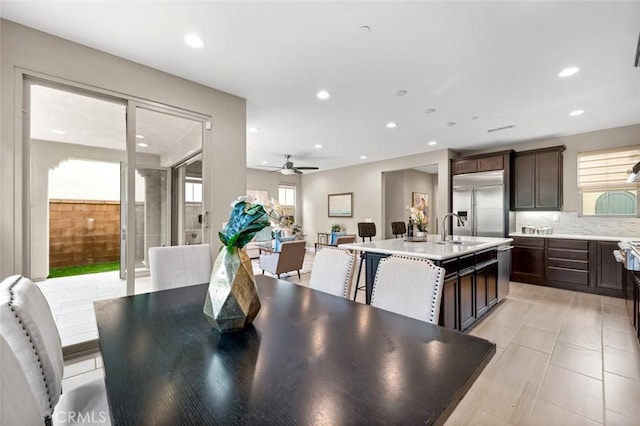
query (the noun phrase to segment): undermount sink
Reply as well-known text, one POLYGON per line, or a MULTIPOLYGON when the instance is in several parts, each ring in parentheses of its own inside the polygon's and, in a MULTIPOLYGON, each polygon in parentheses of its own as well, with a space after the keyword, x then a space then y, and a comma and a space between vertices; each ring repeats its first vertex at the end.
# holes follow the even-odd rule
POLYGON ((484 244, 481 242, 476 241, 458 240, 450 240, 448 241, 441 241, 435 242, 435 244, 444 245, 449 245, 468 246, 473 246, 481 244, 484 244))

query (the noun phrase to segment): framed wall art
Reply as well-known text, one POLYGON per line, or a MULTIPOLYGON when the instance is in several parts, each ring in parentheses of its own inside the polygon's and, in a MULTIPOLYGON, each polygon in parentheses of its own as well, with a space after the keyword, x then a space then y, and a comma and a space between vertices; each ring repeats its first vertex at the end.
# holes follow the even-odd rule
POLYGON ((328 194, 328 217, 353 217, 353 192, 348 193, 332 194, 328 194))

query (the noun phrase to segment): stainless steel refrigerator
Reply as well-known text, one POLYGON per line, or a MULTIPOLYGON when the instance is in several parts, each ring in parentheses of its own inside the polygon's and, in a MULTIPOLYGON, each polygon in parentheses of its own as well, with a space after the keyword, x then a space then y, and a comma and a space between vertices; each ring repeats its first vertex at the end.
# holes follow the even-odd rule
POLYGON ((508 217, 508 200, 505 195, 504 178, 504 171, 492 171, 455 175, 452 179, 452 209, 462 220, 463 226, 459 226, 457 220, 453 220, 453 235, 467 236, 504 237, 508 227, 504 225, 508 217))

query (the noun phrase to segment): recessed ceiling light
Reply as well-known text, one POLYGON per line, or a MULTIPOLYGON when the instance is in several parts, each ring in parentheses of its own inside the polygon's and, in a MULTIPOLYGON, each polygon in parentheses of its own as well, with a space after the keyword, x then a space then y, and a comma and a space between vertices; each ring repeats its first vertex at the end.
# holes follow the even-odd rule
POLYGON ((583 114, 584 112, 584 110, 577 110, 570 112, 569 116, 578 116, 583 114))
POLYGON ((248 130, 253 133, 258 133, 259 131, 259 129, 255 127, 252 127, 248 130))
POLYGON ((451 122, 447 122, 446 125, 447 126, 452 127, 450 126, 455 126, 456 123, 452 121, 451 122))
POLYGON ((329 99, 331 95, 330 94, 329 92, 325 90, 322 90, 317 93, 317 97, 322 100, 324 100, 329 99))
POLYGON ((396 92, 396 96, 400 96, 398 97, 405 96, 408 92, 405 90, 399 90, 396 92))
POLYGON ((480 117, 476 116, 472 116, 471 118, 472 120, 476 120, 480 117))
POLYGON ((361 158, 359 159, 363 160, 367 159, 367 156, 363 155, 359 157, 361 158))
POLYGON ((188 34, 184 36, 184 42, 189 46, 195 48, 200 48, 204 47, 205 43, 203 39, 200 37, 194 34, 188 34))
POLYGON ((52 133, 61 135, 66 134, 66 132, 61 130, 53 129, 55 130, 51 130, 52 133))
POLYGON ((575 74, 581 69, 578 67, 569 67, 564 69, 557 75, 560 77, 567 77, 575 74))
POLYGON ((432 140, 433 141, 429 141, 428 144, 428 145, 433 146, 437 144, 437 142, 432 140))
POLYGON ((368 25, 364 25, 359 28, 364 32, 369 33, 371 31, 371 27, 367 26, 368 25))
POLYGON ((390 128, 395 128, 397 127, 397 123, 393 122, 388 122, 386 125, 386 127, 392 129, 390 128))
POLYGON ((144 139, 145 137, 145 136, 138 134, 136 134, 136 138, 140 139, 144 139))
POLYGON ((436 109, 434 108, 428 108, 430 109, 426 109, 424 112, 428 114, 430 114, 436 112, 436 109))
POLYGON ((322 148, 322 145, 321 144, 317 144, 313 146, 315 147, 314 148, 318 149, 322 148))
POLYGON ((148 147, 148 144, 144 143, 140 142, 142 143, 139 143, 136 145, 143 148, 148 147))
POLYGON ((261 164, 266 165, 267 163, 267 161, 261 161, 261 164))

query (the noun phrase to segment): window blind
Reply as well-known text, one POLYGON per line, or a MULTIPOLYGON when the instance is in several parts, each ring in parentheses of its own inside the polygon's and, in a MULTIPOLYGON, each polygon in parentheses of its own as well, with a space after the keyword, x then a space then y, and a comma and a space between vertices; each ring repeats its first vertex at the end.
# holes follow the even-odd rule
POLYGON ((640 161, 640 146, 635 146, 622 149, 609 150, 578 153, 578 162, 577 166, 578 172, 578 192, 599 191, 624 190, 634 190, 638 188, 638 183, 627 183, 626 180, 629 172, 636 163, 640 161))

